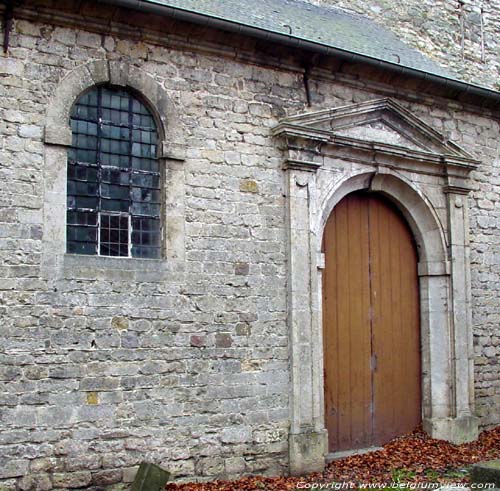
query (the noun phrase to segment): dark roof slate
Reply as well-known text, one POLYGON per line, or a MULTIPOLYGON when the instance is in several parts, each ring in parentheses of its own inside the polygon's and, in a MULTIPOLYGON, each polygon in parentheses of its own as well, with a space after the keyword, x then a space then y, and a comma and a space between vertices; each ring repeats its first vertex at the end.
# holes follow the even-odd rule
POLYGON ((318 6, 299 0, 145 0, 147 3, 166 6, 270 32, 284 35, 384 61, 448 78, 457 78, 416 50, 407 46, 393 33, 365 17, 332 7, 318 6))

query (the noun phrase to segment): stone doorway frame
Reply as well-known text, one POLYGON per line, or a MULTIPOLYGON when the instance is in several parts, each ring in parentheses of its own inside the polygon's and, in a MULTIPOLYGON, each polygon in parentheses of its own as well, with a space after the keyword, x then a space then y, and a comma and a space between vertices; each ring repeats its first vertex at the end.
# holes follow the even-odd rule
MULTIPOLYGON (((381 193, 393 202, 404 215, 414 235, 419 253, 418 269, 420 292, 422 369, 422 415, 424 428, 432 437, 458 443, 475 440, 478 433, 478 420, 474 415, 473 362, 467 196, 469 192, 468 174, 479 164, 474 158, 436 132, 392 100, 384 99, 336 109, 296 116, 283 120, 273 131, 284 142, 287 209, 288 253, 288 319, 290 336, 291 380, 290 400, 291 424, 289 439, 290 473, 297 475, 323 469, 327 450, 327 434, 324 421, 323 390, 322 273, 324 258, 321 249, 323 230, 331 211, 342 198, 351 192, 365 190, 381 193), (392 143, 393 135, 385 142, 360 138, 360 127, 382 123, 411 142, 407 148, 392 143), (344 134, 346 129, 355 129, 355 138, 344 134), (427 193, 435 197, 433 204, 427 193), (439 210, 435 201, 442 201, 439 210), (340 136, 337 128, 344 130, 340 136)), ((369 139, 374 133, 366 132, 369 139)))

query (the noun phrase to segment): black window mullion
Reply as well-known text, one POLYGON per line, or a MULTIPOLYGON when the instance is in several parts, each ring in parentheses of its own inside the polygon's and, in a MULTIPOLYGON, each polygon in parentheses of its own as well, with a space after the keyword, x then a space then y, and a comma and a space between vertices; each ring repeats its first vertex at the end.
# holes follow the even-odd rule
POLYGON ((97 210, 98 224, 99 232, 98 230, 97 253, 99 256, 101 247, 100 244, 101 213, 102 207, 102 160, 101 149, 102 127, 102 87, 98 87, 97 90, 97 147, 96 151, 97 159, 97 167, 98 189, 98 201, 97 199, 98 206, 97 210))
POLYGON ((133 222, 132 218, 133 196, 133 157, 132 153, 133 145, 133 98, 129 96, 128 103, 128 123, 129 139, 128 143, 129 147, 129 201, 129 247, 130 255, 132 255, 132 242, 133 222))

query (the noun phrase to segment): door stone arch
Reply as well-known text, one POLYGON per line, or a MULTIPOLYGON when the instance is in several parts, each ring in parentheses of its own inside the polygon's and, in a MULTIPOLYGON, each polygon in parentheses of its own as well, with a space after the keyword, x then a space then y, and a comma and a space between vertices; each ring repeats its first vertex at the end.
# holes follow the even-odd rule
POLYGON ((359 190, 377 191, 393 202, 405 217, 413 233, 419 249, 418 275, 419 279, 422 350, 422 413, 424 429, 433 437, 457 443, 474 440, 478 432, 478 421, 474 414, 472 339, 470 307, 470 278, 467 197, 469 191, 468 174, 479 164, 474 158, 389 98, 296 116, 282 120, 273 132, 282 139, 285 158, 288 238, 289 242, 288 297, 291 368, 291 425, 289 439, 290 470, 293 475, 322 469, 327 448, 327 436, 324 422, 323 385, 322 293, 321 288, 324 263, 321 247, 324 225, 336 203, 351 192, 359 190))

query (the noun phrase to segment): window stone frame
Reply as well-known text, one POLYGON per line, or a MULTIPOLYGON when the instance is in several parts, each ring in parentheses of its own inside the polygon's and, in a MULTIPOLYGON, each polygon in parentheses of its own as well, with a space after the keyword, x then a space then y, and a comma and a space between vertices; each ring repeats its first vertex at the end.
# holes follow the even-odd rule
POLYGON ((44 206, 42 271, 45 277, 54 279, 70 275, 76 266, 82 262, 98 263, 103 270, 124 269, 132 270, 134 274, 143 269, 147 272, 151 270, 150 262, 156 263, 156 270, 175 269, 175 263, 182 262, 185 256, 185 178, 184 171, 185 147, 182 128, 175 106, 160 83, 143 70, 119 61, 100 60, 76 67, 60 81, 53 96, 49 102, 44 125, 45 160, 44 177, 44 206), (82 93, 97 85, 107 84, 132 91, 140 96, 146 103, 157 123, 159 158, 162 176, 162 259, 122 258, 66 254, 66 205, 67 149, 72 143, 72 134, 70 126, 70 112, 74 103, 82 93))

